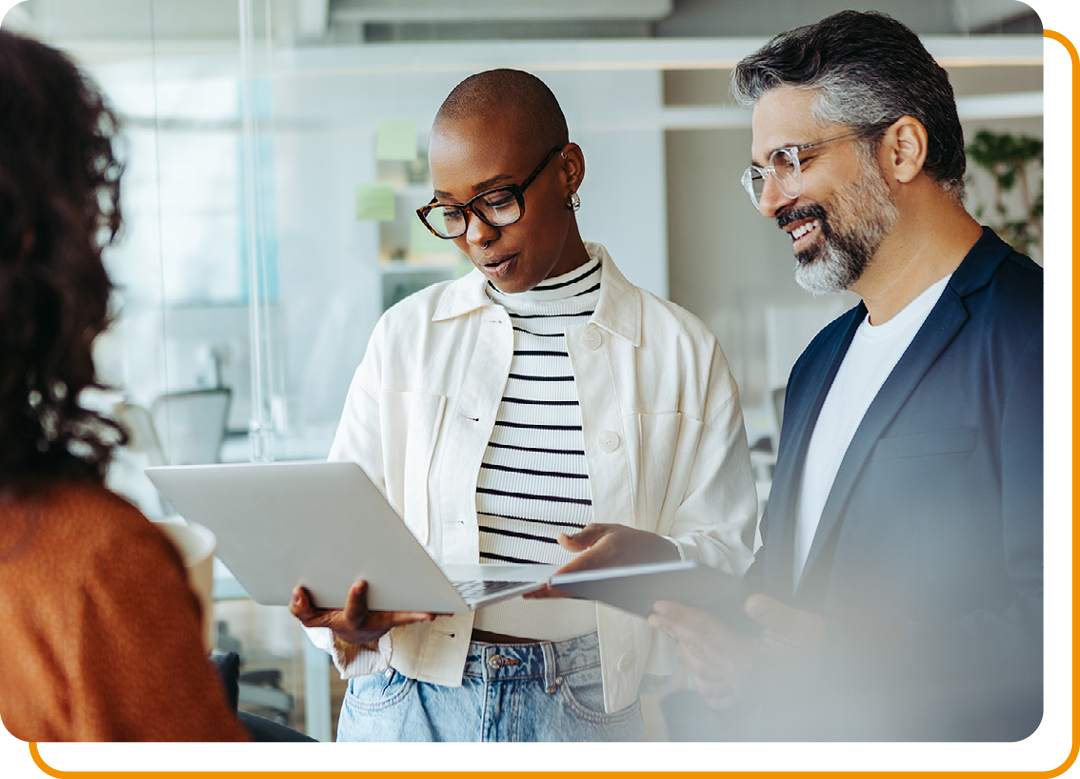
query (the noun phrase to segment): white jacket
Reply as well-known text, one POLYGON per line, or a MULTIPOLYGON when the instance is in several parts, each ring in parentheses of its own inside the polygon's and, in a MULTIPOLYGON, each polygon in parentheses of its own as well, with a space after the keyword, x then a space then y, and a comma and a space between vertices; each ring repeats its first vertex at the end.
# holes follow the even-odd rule
MULTIPOLYGON (((589 324, 568 328, 567 341, 581 407, 594 522, 624 524, 675 539, 685 559, 698 560, 741 575, 750 563, 756 516, 756 497, 737 388, 715 337, 692 314, 627 282, 602 246, 589 243, 588 252, 602 261, 600 298, 589 324)), ((484 275, 475 270, 463 278, 425 288, 387 311, 378 323, 352 383, 329 459, 357 461, 382 490, 407 525, 438 561, 449 563, 477 563, 479 538, 475 491, 480 467, 508 378, 514 339, 509 315, 486 295, 484 275)), ((314 642, 331 653, 344 678, 393 667, 408 677, 447 686, 460 686, 474 615, 461 614, 395 629, 380 640, 378 653, 367 650, 346 666, 327 629, 308 630, 314 642)), ((643 673, 670 673, 674 667, 673 642, 649 628, 645 621, 614 608, 596 607, 606 710, 612 712, 634 703, 643 673)))

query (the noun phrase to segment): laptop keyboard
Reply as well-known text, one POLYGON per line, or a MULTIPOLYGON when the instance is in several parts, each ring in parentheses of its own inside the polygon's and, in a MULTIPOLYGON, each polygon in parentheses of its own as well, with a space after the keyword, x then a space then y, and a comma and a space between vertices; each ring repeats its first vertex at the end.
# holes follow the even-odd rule
POLYGON ((515 588, 528 583, 520 581, 501 581, 469 580, 467 581, 453 581, 452 584, 462 597, 468 602, 502 592, 508 589, 515 588))

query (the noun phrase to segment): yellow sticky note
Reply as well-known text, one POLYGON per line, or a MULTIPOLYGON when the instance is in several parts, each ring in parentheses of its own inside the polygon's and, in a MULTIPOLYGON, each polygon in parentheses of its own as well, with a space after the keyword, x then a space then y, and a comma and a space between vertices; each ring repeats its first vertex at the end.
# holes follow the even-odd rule
POLYGON ((411 161, 417 157, 417 139, 416 122, 409 120, 379 120, 376 131, 376 160, 398 160, 411 161))
POLYGON ((362 183, 356 186, 356 220, 391 221, 395 218, 395 206, 393 185, 387 182, 362 183))
POLYGON ((410 225, 410 250, 414 253, 452 253, 457 249, 451 240, 441 239, 430 232, 414 213, 410 225))

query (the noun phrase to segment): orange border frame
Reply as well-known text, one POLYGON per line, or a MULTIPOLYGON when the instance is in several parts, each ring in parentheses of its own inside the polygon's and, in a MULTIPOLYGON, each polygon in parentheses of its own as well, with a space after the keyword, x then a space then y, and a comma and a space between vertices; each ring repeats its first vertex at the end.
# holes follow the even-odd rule
MULTIPOLYGON (((29 742, 30 756, 42 774, 58 779, 105 778, 128 773, 144 776, 164 776, 168 778, 222 776, 253 779, 257 777, 319 775, 326 772, 313 770, 250 771, 190 770, 178 771, 156 770, 120 771, 98 770, 61 770, 45 763, 36 742, 29 742)), ((1072 677, 1072 746, 1064 763, 1051 770, 985 771, 949 771, 949 777, 968 777, 1025 776, 1060 777, 1075 764, 1079 755, 1076 702, 1080 695, 1080 676, 1074 670, 1072 677)), ((1072 135, 1076 139, 1077 114, 1080 109, 1080 57, 1075 44, 1059 32, 1044 29, 1041 36, 1062 44, 1072 60, 1072 135)), ((441 774, 471 779, 505 779, 506 771, 441 771, 441 774)), ((1080 197, 1080 158, 1075 151, 1072 160, 1072 202, 1075 211, 1080 197)), ((896 771, 831 770, 799 771, 799 773, 818 774, 858 774, 862 776, 895 776, 896 771)), ((1072 577, 1072 592, 1074 596, 1072 627, 1072 645, 1075 654, 1079 638, 1076 611, 1077 577, 1075 568, 1072 577)), ((590 776, 615 778, 633 774, 654 774, 654 771, 589 771, 590 776)), ((401 776, 424 773, 429 771, 386 771, 363 771, 369 775, 390 774, 401 776)), ((510 771, 515 776, 548 776, 562 771, 510 771)), ((1074 324, 1074 356, 1072 360, 1072 387, 1077 388, 1076 329, 1074 324)), ((1080 534, 1072 536, 1072 560, 1080 560, 1080 534)), ((1080 299, 1080 277, 1075 271, 1072 280, 1072 300, 1080 299)), ((786 776, 790 772, 764 770, 754 774, 764 777, 786 776)), ((1072 421, 1072 440, 1077 441, 1080 423, 1075 415, 1072 421)), ((686 774, 704 773, 692 770, 686 774)))

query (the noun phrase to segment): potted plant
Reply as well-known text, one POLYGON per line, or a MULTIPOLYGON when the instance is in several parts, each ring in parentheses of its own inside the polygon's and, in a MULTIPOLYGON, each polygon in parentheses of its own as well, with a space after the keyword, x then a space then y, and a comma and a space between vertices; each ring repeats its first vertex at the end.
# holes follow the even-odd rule
POLYGON ((1002 238, 1024 254, 1041 256, 1042 236, 1043 200, 1041 172, 1043 161, 1043 141, 1026 135, 980 130, 967 145, 967 156, 971 162, 988 172, 994 184, 994 194, 991 204, 982 203, 975 205, 974 212, 976 217, 987 222, 1002 238), (1018 191, 1019 205, 1015 196, 1007 197, 1013 191, 1018 191), (1031 178, 1037 175, 1039 179, 1034 184, 1031 178))

